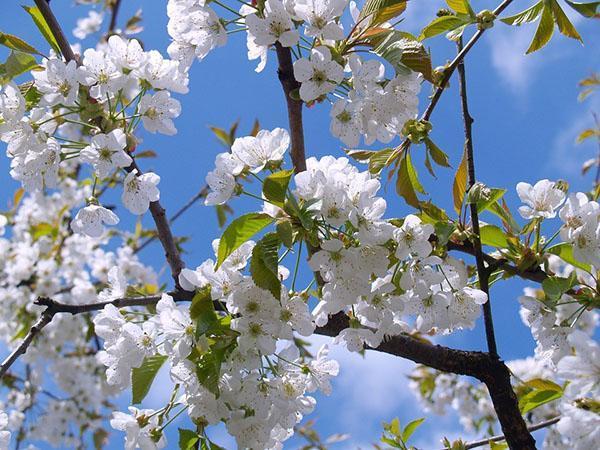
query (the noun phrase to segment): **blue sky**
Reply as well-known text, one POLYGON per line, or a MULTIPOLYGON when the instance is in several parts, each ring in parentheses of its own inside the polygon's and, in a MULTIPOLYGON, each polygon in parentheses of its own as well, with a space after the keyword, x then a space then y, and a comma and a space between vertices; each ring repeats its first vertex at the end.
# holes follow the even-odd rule
MULTIPOLYGON (((577 82, 600 68, 600 34, 596 23, 572 16, 586 43, 586 47, 557 34, 545 49, 532 55, 523 56, 536 27, 526 26, 516 29, 500 23, 488 32, 469 55, 466 62, 471 111, 475 118, 474 139, 478 179, 491 186, 508 188, 507 202, 515 208, 519 204, 513 187, 520 181, 534 182, 541 178, 567 179, 573 188, 587 189, 592 176, 582 178, 579 171, 582 162, 595 156, 597 149, 593 144, 575 145, 575 138, 580 131, 592 124, 591 110, 600 111, 597 97, 579 104, 577 82)), ((174 137, 144 134, 139 150, 152 149, 158 153, 158 159, 140 161, 141 168, 159 173, 162 204, 173 213, 204 184, 204 176, 213 167, 214 155, 223 150, 208 128, 209 124, 224 127, 239 119, 242 135, 249 131, 256 117, 264 128, 287 127, 285 104, 276 73, 275 55, 270 53, 267 68, 260 75, 254 72, 255 62, 247 62, 244 34, 232 34, 226 47, 218 49, 191 69, 190 94, 179 96, 184 111, 176 123, 179 133, 174 137)), ((337 448, 368 448, 380 435, 382 421, 398 416, 403 423, 422 416, 404 378, 412 366, 410 362, 378 354, 369 354, 364 358, 335 349, 341 363, 341 374, 334 383, 334 391, 330 398, 319 398, 317 410, 311 417, 317 420, 316 429, 326 435, 336 432, 351 434, 351 438, 337 448)), ((525 357, 532 352, 533 342, 529 332, 519 321, 517 298, 524 284, 518 280, 494 286, 491 296, 500 355, 506 359, 525 357)), ((193 268, 211 255, 210 241, 220 235, 213 209, 197 205, 175 224, 174 233, 191 237, 183 259, 193 268)), ((433 115, 433 140, 450 155, 452 166, 457 167, 462 151, 463 137, 454 78, 433 115)), ((165 52, 168 42, 164 1, 125 0, 120 23, 143 6, 145 31, 139 36, 147 49, 155 48, 165 52)), ((318 105, 305 112, 306 149, 308 155, 343 155, 342 145, 329 134, 328 105, 318 105)), ((41 49, 47 47, 17 2, 4 2, 0 26, 1 31, 18 35, 41 49)), ((425 448, 437 448, 441 436, 457 437, 461 433, 454 418, 430 417, 415 436, 415 444, 425 448)), ((439 170, 437 181, 428 175, 417 150, 414 157, 422 179, 431 199, 451 211, 452 170, 439 170)), ((417 32, 444 2, 437 0, 422 1, 414 0, 408 4, 403 30, 417 32)), ((478 326, 474 331, 458 333, 443 339, 444 343, 459 348, 482 349, 484 344, 482 328, 478 326)), ((72 1, 54 0, 52 5, 70 38, 77 17, 83 16, 85 8, 71 8, 72 1)), ((435 65, 441 65, 455 56, 454 45, 441 37, 428 41, 435 65)), ((18 185, 9 177, 7 157, 0 158, 0 202, 8 201, 18 185)), ((394 187, 386 187, 389 217, 406 215, 410 210, 394 195, 394 187)), ((142 260, 160 269, 163 259, 159 245, 153 245, 142 253, 142 260)), ((159 388, 152 389, 146 407, 161 406, 169 393, 159 388)), ((239 200, 232 205, 237 213, 259 207, 255 203, 239 200)), ((496 2, 475 0, 475 10, 495 8, 496 2)), ((121 215, 123 226, 132 227, 135 219, 124 211, 121 215)), ((427 101, 429 88, 425 86, 421 96, 421 111, 427 101)), ((530 5, 530 0, 508 10, 513 13, 530 5)), ((170 443, 176 443, 176 434, 169 433, 170 443)), ((290 441, 288 448, 296 448, 298 441, 290 441)))

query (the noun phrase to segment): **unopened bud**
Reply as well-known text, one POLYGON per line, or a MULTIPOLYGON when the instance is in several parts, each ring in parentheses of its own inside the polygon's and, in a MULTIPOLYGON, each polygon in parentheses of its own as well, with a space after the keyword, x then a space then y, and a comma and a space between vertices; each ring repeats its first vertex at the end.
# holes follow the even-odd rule
POLYGON ((477 26, 479 30, 484 30, 493 27, 496 16, 492 11, 488 10, 483 10, 476 15, 477 22, 477 26))
POLYGON ((406 137, 413 143, 421 143, 428 135, 432 128, 432 126, 430 122, 422 120, 410 119, 404 125, 402 132, 402 134, 406 137))

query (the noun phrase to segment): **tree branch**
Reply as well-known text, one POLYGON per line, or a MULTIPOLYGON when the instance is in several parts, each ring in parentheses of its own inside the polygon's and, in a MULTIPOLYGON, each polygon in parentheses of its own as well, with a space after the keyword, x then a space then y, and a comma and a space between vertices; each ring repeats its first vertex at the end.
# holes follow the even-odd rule
POLYGON ((67 62, 74 60, 79 64, 79 62, 70 45, 56 18, 51 9, 47 0, 34 0, 34 2, 40 11, 40 12, 46 21, 57 42, 62 54, 67 62))
MULTIPOLYGON (((473 233, 473 246, 480 288, 488 297, 487 301, 482 305, 487 343, 488 350, 492 357, 498 358, 497 345, 496 345, 489 290, 489 272, 485 266, 481 241, 480 236, 480 227, 476 203, 467 201, 469 204, 473 233)), ((468 171, 468 177, 466 195, 476 183, 474 159, 472 128, 473 119, 469 112, 466 81, 466 74, 463 60, 458 64, 459 82, 459 88, 464 126, 465 140, 465 148, 468 171)), ((463 48, 461 36, 457 43, 459 54, 463 48)))
POLYGON ((117 19, 119 10, 121 4, 121 0, 113 0, 111 8, 111 16, 107 34, 109 36, 114 33, 114 31, 116 28, 117 19))
POLYGON ((282 86, 287 106, 291 141, 291 158, 296 174, 306 170, 305 146, 304 139, 302 113, 303 101, 292 98, 292 92, 300 88, 300 83, 294 78, 292 57, 290 48, 284 47, 277 41, 275 47, 279 63, 278 72, 278 76, 282 86))
MULTIPOLYGON (((471 442, 465 444, 464 449, 466 450, 483 446, 487 445, 491 442, 496 442, 501 441, 506 439, 504 435, 498 435, 489 438, 471 442)), ((558 416, 551 419, 544 421, 538 423, 527 427, 528 431, 532 432, 551 426, 555 424, 562 418, 558 416)))

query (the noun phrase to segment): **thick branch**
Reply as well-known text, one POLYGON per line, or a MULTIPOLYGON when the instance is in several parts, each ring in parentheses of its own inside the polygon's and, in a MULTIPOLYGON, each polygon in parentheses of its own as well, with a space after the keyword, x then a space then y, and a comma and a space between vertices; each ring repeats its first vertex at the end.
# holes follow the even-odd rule
MULTIPOLYGON (((477 207, 477 203, 471 202, 469 204, 471 219, 473 230, 473 247, 480 287, 482 291, 487 294, 488 300, 482 306, 483 311, 487 344, 488 350, 493 357, 498 357, 491 308, 491 298, 489 294, 489 272, 485 267, 482 246, 480 236, 480 228, 477 207)), ((459 88, 463 118, 465 138, 465 148, 468 171, 467 194, 476 183, 474 157, 472 129, 473 119, 469 113, 466 80, 466 74, 463 60, 458 64, 459 82, 459 88)), ((459 52, 463 49, 461 37, 457 44, 459 52)))
POLYGON ((54 36, 63 55, 67 62, 73 60, 78 61, 78 59, 74 53, 67 39, 51 9, 47 0, 34 0, 35 3, 48 25, 54 36))
POLYGON ((279 64, 278 71, 278 76, 282 86, 287 106, 291 141, 291 158, 296 174, 306 170, 305 152, 302 113, 303 102, 292 97, 292 92, 299 90, 300 84, 294 77, 292 57, 290 48, 284 47, 278 41, 275 45, 279 64))

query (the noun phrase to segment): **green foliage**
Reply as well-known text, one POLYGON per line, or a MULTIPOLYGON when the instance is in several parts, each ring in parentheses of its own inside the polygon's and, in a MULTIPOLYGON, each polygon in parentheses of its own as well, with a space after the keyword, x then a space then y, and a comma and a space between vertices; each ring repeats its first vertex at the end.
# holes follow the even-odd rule
POLYGON ((576 259, 573 254, 573 249, 571 244, 567 243, 561 243, 551 247, 546 250, 547 252, 558 256, 566 262, 580 269, 590 272, 591 270, 591 266, 587 264, 581 262, 576 259))
POLYGON ((358 161, 368 163, 369 172, 376 175, 380 173, 383 169, 391 164, 398 156, 400 152, 394 148, 386 148, 378 151, 368 150, 351 150, 347 151, 347 155, 358 161))
POLYGON ((203 335, 219 322, 219 318, 216 313, 211 295, 211 287, 209 285, 197 291, 192 300, 190 308, 190 318, 196 322, 196 337, 203 335))
POLYGON ((561 398, 563 394, 563 388, 552 381, 540 379, 533 379, 524 383, 530 389, 527 393, 519 398, 519 408, 522 414, 525 414, 542 405, 561 398))
POLYGON ((37 49, 20 38, 13 35, 0 32, 0 45, 4 45, 12 50, 14 50, 25 53, 38 55, 43 56, 37 49))
POLYGON ((262 239, 258 241, 252 252, 252 258, 250 264, 250 271, 254 282, 257 286, 270 291, 277 300, 281 295, 281 284, 278 274, 278 253, 280 242, 277 233, 267 233, 262 239))
POLYGON ((358 21, 362 21, 369 17, 368 23, 371 25, 378 25, 397 17, 405 11, 407 4, 407 0, 367 0, 364 5, 364 6, 359 15, 358 21))
POLYGON ((421 42, 408 33, 393 30, 382 35, 385 36, 382 41, 379 34, 371 38, 370 41, 374 52, 390 63, 398 73, 408 69, 422 74, 427 81, 433 82, 433 74, 431 57, 421 42))
POLYGON ((487 224, 481 227, 480 230, 480 237, 482 245, 486 245, 491 246, 497 248, 507 248, 509 245, 507 237, 503 230, 496 226, 487 224))
POLYGON ((191 450, 196 449, 197 444, 201 437, 194 431, 186 429, 179 428, 179 439, 178 441, 180 450, 191 450))
POLYGON ((58 55, 62 55, 60 48, 56 39, 45 19, 37 7, 22 6, 32 18, 35 24, 38 28, 44 38, 58 55))
POLYGON ((406 444, 418 427, 426 420, 422 418, 412 421, 403 428, 402 428, 398 418, 394 418, 390 423, 383 423, 384 432, 380 440, 384 443, 394 448, 405 450, 414 447, 410 447, 406 444))
POLYGON ((0 83, 6 83, 18 76, 26 72, 36 69, 40 67, 34 57, 30 54, 12 50, 10 53, 6 61, 2 64, 0 64, 0 83))
POLYGON ((419 40, 427 39, 443 33, 458 29, 474 22, 473 18, 467 15, 447 15, 435 19, 422 29, 419 40))
POLYGON ((562 295, 568 291, 575 285, 577 281, 574 271, 569 278, 564 278, 556 276, 552 276, 545 279, 542 283, 542 287, 545 294, 548 299, 552 300, 556 300, 560 299, 562 295))
POLYGON ((282 220, 277 222, 276 228, 276 232, 278 237, 282 244, 288 248, 292 248, 294 240, 293 232, 293 226, 289 220, 282 220))
POLYGON ((142 364, 139 368, 133 368, 131 373, 132 389, 132 404, 138 404, 145 398, 159 370, 168 357, 164 355, 157 355, 151 356, 145 358, 142 364))
POLYGON ((403 197, 407 204, 418 208, 420 203, 416 192, 425 193, 424 189, 419 181, 417 172, 412 163, 410 155, 408 151, 405 151, 400 163, 400 166, 397 177, 396 188, 397 193, 403 197))
POLYGON ((446 0, 447 5, 455 12, 458 14, 467 15, 472 16, 470 17, 475 17, 475 14, 468 0, 446 0))
POLYGON ((452 193, 453 193, 453 202, 456 213, 460 216, 463 202, 466 190, 467 182, 467 153, 465 148, 461 162, 455 174, 452 193))
POLYGON ((263 213, 250 213, 234 219, 224 232, 219 242, 218 255, 215 270, 226 260, 228 256, 257 233, 272 223, 275 220, 270 216, 263 213))
POLYGON ((291 178, 294 173, 294 169, 289 170, 285 170, 273 173, 264 179, 263 186, 263 194, 266 199, 277 206, 282 207, 285 201, 287 191, 291 178))
POLYGON ((600 1, 588 2, 573 2, 569 0, 565 0, 568 5, 580 14, 585 17, 590 18, 598 18, 599 15, 598 10, 600 7, 600 1))

